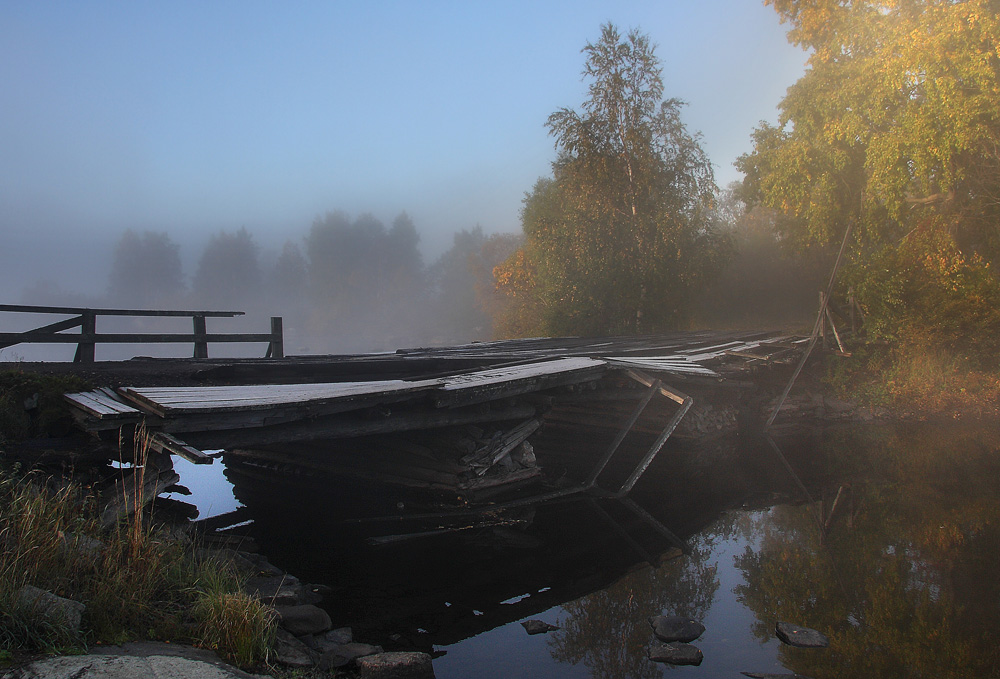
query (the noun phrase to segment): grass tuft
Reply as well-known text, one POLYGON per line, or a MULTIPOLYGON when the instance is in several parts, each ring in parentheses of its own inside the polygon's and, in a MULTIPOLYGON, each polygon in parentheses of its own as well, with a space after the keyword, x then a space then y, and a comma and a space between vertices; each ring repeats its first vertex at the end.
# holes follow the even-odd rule
POLYGON ((219 651, 227 660, 243 667, 253 666, 266 661, 274 640, 277 624, 276 617, 272 609, 244 592, 208 591, 200 593, 194 607, 194 614, 198 622, 197 640, 200 645, 219 651))

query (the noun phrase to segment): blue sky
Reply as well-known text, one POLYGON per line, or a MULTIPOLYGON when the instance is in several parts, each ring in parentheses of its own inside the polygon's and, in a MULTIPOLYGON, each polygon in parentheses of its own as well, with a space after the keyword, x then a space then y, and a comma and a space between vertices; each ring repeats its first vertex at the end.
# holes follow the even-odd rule
POLYGON ((546 173, 555 153, 543 123, 559 107, 579 107, 584 97, 581 49, 609 20, 623 31, 636 27, 652 37, 662 62, 666 96, 687 100, 684 118, 690 130, 700 131, 721 185, 739 178, 731 162, 750 148, 750 133, 761 118, 774 122, 784 90, 801 75, 806 54, 788 44, 774 11, 753 0, 614 2, 330 2, 5 2, 0 5, 0 228, 0 280, 8 300, 18 292, 9 286, 49 274, 48 265, 80 277, 82 289, 100 290, 111 245, 126 228, 168 231, 192 258, 212 233, 246 226, 265 247, 302 236, 315 216, 337 208, 353 214, 369 211, 387 222, 404 209, 414 218, 429 259, 447 247, 454 231, 480 224, 488 232, 518 230, 521 198, 546 173), (88 260, 79 274, 68 263, 88 260))

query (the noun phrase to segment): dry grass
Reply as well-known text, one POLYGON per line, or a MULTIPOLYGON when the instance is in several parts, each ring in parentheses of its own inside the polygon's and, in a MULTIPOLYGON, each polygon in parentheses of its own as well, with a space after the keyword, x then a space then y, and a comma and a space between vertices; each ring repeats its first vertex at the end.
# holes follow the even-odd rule
MULTIPOLYGON (((0 475, 0 650, 29 650, 56 651, 98 643, 118 643, 135 638, 206 644, 245 668, 264 660, 273 638, 275 621, 270 617, 270 608, 240 592, 240 579, 230 566, 213 559, 194 560, 190 543, 151 524, 140 510, 109 529, 102 529, 95 498, 74 484, 38 475, 20 476, 16 472, 0 475), (74 636, 70 631, 32 619, 15 604, 14 592, 29 584, 85 604, 82 636, 74 636)), ((142 466, 147 449, 145 439, 139 440, 137 465, 142 466)), ((128 485, 127 492, 142 493, 140 480, 128 485)), ((139 497, 129 499, 140 507, 139 497)))
POLYGON ((862 349, 849 359, 830 359, 829 379, 842 397, 857 399, 868 405, 883 406, 903 415, 925 417, 988 417, 1000 414, 1000 373, 982 366, 966 357, 924 347, 910 347, 903 349, 897 347, 893 350, 862 349))
POLYGON ((198 644, 218 651, 228 660, 240 666, 247 667, 266 661, 275 636, 276 621, 273 609, 263 605, 260 601, 243 592, 210 591, 201 593, 194 606, 194 614, 198 622, 198 644))

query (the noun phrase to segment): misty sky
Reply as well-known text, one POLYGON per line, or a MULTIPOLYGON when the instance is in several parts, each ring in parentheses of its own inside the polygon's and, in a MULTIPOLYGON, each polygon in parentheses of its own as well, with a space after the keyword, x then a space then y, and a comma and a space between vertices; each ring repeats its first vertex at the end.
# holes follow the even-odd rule
POLYGON ((205 2, 3 2, 0 13, 0 302, 16 302, 22 288, 46 277, 67 289, 102 292, 113 245, 124 229, 166 231, 182 245, 188 268, 212 233, 246 226, 265 247, 301 237, 316 216, 338 208, 352 214, 371 212, 387 223, 405 209, 417 225, 428 261, 450 245, 452 232, 479 224, 488 232, 518 231, 520 202, 556 155, 543 122, 561 106, 578 108, 585 97, 582 46, 599 38, 601 24, 610 20, 624 32, 635 27, 652 36, 664 68, 665 95, 688 101, 683 117, 691 131, 700 131, 721 185, 740 178, 731 163, 750 148, 750 133, 761 118, 774 122, 783 92, 801 75, 806 54, 788 44, 775 12, 754 0, 658 0, 646 2, 250 2, 242 0, 205 2))

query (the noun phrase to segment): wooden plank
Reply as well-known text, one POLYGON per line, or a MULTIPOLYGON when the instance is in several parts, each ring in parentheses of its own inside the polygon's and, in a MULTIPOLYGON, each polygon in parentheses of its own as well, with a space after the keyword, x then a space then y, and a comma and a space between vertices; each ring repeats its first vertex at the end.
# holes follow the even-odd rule
POLYGON ((625 367, 636 367, 650 370, 683 374, 692 374, 704 376, 719 377, 717 372, 681 357, 675 356, 656 357, 652 356, 642 357, 608 357, 607 360, 613 365, 625 367))
POLYGON ((330 413, 375 404, 381 399, 399 400, 438 386, 441 380, 406 381, 402 380, 283 385, 251 385, 231 387, 191 387, 187 388, 165 387, 127 387, 120 390, 123 396, 143 409, 164 417, 174 417, 187 414, 230 413, 273 409, 283 406, 314 407, 320 405, 341 407, 325 408, 324 412, 330 413))
POLYGON ((64 398, 76 407, 80 408, 90 415, 99 419, 140 417, 142 412, 116 398, 111 397, 105 390, 99 389, 94 391, 64 394, 64 398))
POLYGON ((466 405, 515 396, 557 386, 595 380, 608 368, 606 361, 585 357, 570 357, 484 370, 442 379, 444 383, 439 389, 436 399, 437 406, 449 406, 466 405))
POLYGON ((169 434, 164 432, 156 432, 150 440, 150 445, 153 449, 163 453, 177 455, 195 464, 212 464, 213 460, 212 457, 169 434))
MULTIPOLYGON (((537 408, 529 404, 519 404, 502 407, 491 404, 488 408, 477 404, 470 407, 413 411, 404 410, 382 418, 362 418, 349 413, 331 417, 311 419, 258 428, 241 427, 223 430, 190 432, 184 437, 195 441, 203 448, 230 448, 236 446, 259 446, 300 441, 346 438, 451 427, 489 422, 524 420, 534 417, 538 414, 537 408)), ((170 428, 171 423, 167 422, 164 426, 170 428)))

